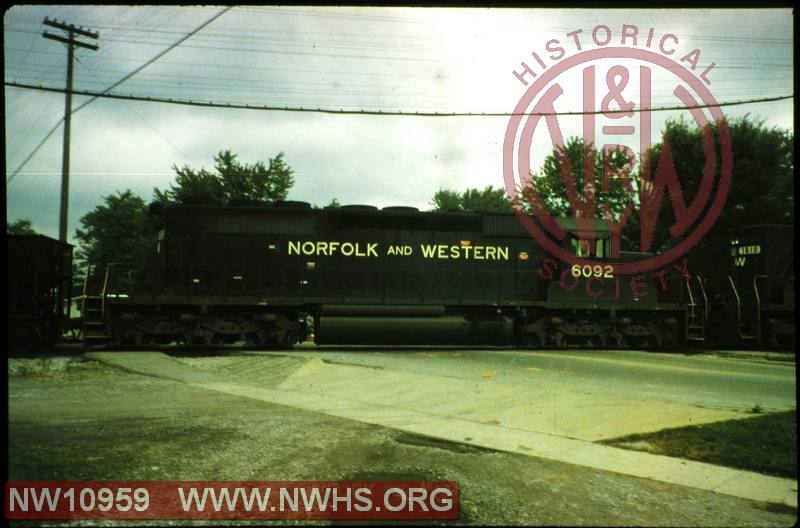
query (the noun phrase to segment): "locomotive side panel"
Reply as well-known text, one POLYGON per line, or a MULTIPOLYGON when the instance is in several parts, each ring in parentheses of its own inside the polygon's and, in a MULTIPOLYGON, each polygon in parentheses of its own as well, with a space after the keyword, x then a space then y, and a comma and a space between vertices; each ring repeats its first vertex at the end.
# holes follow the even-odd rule
MULTIPOLYGON (((521 344, 545 346, 584 345, 632 345, 674 343, 682 333, 681 306, 659 302, 656 294, 635 296, 626 288, 621 296, 606 295, 602 300, 584 292, 559 292, 557 283, 540 277, 540 267, 547 256, 512 214, 422 213, 407 207, 378 209, 362 205, 320 210, 296 204, 291 207, 167 207, 163 212, 159 248, 161 264, 145 270, 118 269, 111 273, 108 323, 117 342, 130 342, 182 340, 187 343, 216 344, 244 339, 254 345, 273 344, 289 345, 305 336, 312 322, 319 343, 521 344)), ((608 258, 608 228, 599 222, 597 258, 608 258)), ((562 242, 567 250, 581 251, 569 219, 562 224, 570 234, 562 242)))
POLYGON ((508 238, 484 237, 480 216, 378 211, 326 210, 288 211, 273 209, 224 211, 201 208, 168 217, 163 249, 166 253, 167 286, 186 296, 197 296, 199 291, 227 298, 237 289, 254 297, 269 297, 273 304, 331 303, 335 302, 393 304, 415 303, 451 305, 529 303, 537 299, 536 256, 541 252, 529 237, 508 238))

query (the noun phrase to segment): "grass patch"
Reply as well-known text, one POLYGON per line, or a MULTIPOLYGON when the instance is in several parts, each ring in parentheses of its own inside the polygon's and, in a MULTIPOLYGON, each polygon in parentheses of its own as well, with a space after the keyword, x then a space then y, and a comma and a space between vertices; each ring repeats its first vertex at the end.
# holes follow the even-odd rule
POLYGON ((663 430, 655 433, 637 434, 603 441, 602 443, 619 447, 643 450, 651 453, 694 460, 731 467, 756 471, 777 476, 797 478, 797 423, 795 410, 781 413, 766 414, 750 418, 663 430))

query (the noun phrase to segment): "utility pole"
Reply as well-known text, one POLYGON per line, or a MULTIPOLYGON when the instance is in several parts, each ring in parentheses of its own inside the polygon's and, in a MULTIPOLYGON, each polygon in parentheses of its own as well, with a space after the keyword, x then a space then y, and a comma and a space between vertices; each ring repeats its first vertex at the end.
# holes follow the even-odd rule
POLYGON ((61 42, 67 45, 68 52, 65 100, 65 107, 62 168, 61 201, 60 207, 59 240, 63 242, 67 242, 67 220, 69 200, 70 143, 73 69, 74 50, 75 46, 86 48, 96 51, 98 46, 76 40, 75 36, 79 35, 93 39, 99 39, 99 33, 90 31, 73 25, 45 18, 43 24, 67 32, 66 36, 57 35, 44 31, 42 37, 61 42))

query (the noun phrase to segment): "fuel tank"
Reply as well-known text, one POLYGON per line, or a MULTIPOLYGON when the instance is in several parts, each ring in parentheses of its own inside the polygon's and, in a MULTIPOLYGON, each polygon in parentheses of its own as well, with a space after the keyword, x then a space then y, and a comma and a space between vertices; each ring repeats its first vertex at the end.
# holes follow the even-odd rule
POLYGON ((458 315, 416 316, 398 315, 394 316, 344 315, 323 315, 319 317, 318 326, 315 330, 315 343, 320 344, 407 345, 487 345, 506 346, 514 343, 513 323, 511 319, 499 316, 491 317, 480 317, 458 315))

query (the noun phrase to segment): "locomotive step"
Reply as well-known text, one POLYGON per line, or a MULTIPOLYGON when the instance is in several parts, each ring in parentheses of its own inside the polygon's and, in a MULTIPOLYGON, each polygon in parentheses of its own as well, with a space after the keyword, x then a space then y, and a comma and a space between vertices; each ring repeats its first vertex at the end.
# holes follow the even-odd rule
POLYGON ((703 325, 691 325, 691 324, 687 326, 686 336, 687 340, 694 341, 704 341, 705 329, 703 325))

